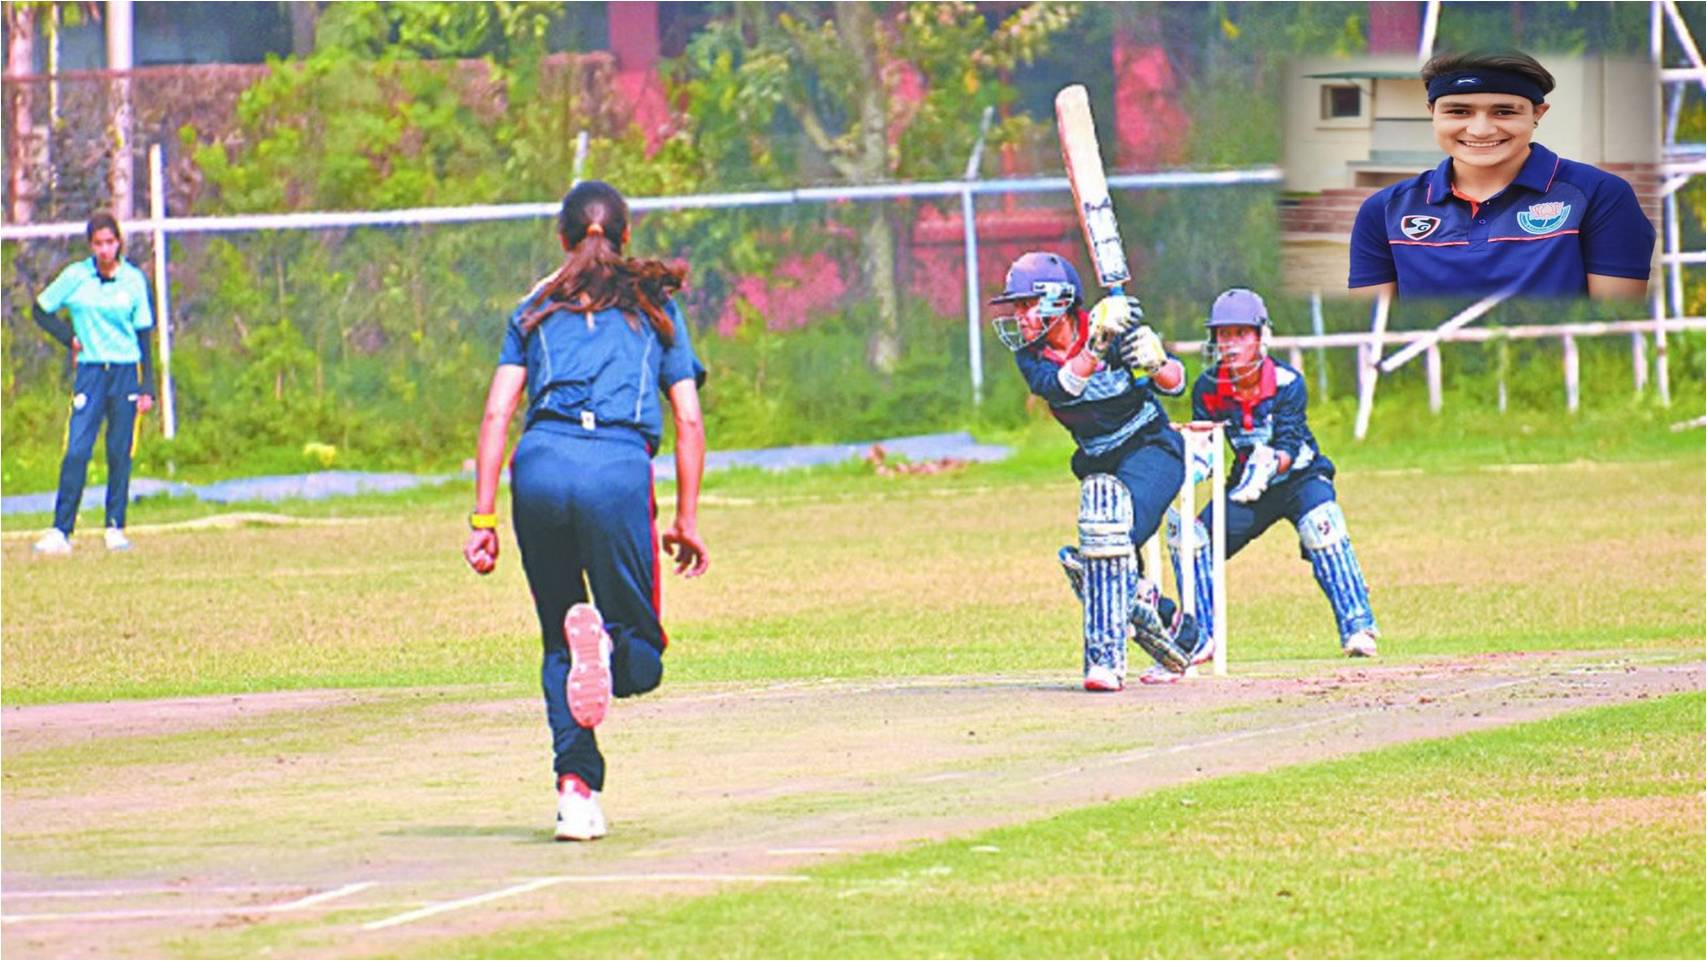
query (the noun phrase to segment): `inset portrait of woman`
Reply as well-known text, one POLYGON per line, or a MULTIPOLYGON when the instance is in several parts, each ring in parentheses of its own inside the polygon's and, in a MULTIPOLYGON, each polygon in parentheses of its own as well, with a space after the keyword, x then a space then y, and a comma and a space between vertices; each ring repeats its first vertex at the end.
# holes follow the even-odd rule
POLYGON ((1550 298, 1590 297, 1639 299, 1645 295, 1656 233, 1628 181, 1594 166, 1560 157, 1535 139, 1551 108, 1546 98, 1556 85, 1552 74, 1526 53, 1439 54, 1422 67, 1434 140, 1446 158, 1434 169, 1383 188, 1362 203, 1351 234, 1348 287, 1355 291, 1413 297, 1460 297, 1498 294, 1550 298))

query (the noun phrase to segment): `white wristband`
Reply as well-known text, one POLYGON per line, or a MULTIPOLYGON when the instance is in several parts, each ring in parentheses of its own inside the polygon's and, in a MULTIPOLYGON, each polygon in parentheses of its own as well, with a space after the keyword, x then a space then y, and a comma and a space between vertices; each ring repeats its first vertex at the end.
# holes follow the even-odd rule
POLYGON ((1068 366, 1064 365, 1059 369, 1058 381, 1063 390, 1075 397, 1082 395, 1086 388, 1089 379, 1073 373, 1068 366))

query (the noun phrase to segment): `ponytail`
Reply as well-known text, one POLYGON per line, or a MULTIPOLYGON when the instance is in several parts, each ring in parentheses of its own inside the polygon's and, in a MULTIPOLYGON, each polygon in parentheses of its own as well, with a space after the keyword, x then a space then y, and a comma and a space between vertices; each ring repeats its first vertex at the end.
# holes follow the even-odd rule
POLYGON ((563 265, 537 285, 530 298, 538 304, 521 318, 523 333, 531 333, 546 316, 557 310, 597 311, 614 307, 622 311, 632 329, 639 330, 638 316, 645 315, 662 343, 668 346, 675 340, 675 325, 664 306, 685 282, 686 268, 667 264, 660 260, 623 257, 620 244, 628 226, 628 207, 618 191, 603 182, 589 181, 576 185, 565 197, 558 218, 558 232, 567 252, 563 265))

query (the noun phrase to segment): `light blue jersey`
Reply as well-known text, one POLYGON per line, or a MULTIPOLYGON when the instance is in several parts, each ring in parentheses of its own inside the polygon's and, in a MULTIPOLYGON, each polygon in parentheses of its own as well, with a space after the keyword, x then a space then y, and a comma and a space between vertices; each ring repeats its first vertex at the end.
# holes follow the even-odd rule
POLYGON ((78 358, 80 364, 134 364, 142 360, 137 332, 151 328, 154 322, 149 304, 147 281, 143 273, 128 261, 120 260, 112 279, 104 279, 99 275, 94 257, 68 265, 37 298, 37 306, 51 314, 64 307, 69 309, 74 333, 82 348, 78 358))

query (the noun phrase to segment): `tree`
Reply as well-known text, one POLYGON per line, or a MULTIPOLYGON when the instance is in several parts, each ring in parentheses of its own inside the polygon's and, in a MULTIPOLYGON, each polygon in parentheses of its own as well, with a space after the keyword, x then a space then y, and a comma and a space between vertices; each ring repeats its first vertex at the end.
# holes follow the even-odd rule
MULTIPOLYGON (((1036 57, 1075 16, 1075 3, 1033 3, 1020 8, 993 28, 972 3, 913 3, 902 6, 864 2, 836 3, 829 18, 821 16, 822 5, 788 4, 780 13, 762 5, 738 5, 729 18, 713 23, 693 42, 684 61, 689 113, 697 121, 696 137, 707 163, 745 164, 776 182, 800 177, 772 140, 778 125, 791 124, 842 183, 853 185, 957 175, 975 139, 983 109, 1009 102, 1014 93, 1004 74, 1036 57)), ((860 237, 861 271, 874 306, 867 353, 872 364, 885 374, 893 371, 901 353, 893 207, 873 204, 852 211, 860 237)), ((996 143, 1024 128, 1023 119, 994 131, 996 143)))
POLYGON ((7 38, 5 73, 11 82, 5 111, 10 121, 7 192, 9 221, 26 224, 34 217, 36 200, 53 185, 51 140, 60 121, 58 75, 61 32, 65 27, 78 25, 88 18, 99 19, 98 8, 89 0, 64 4, 49 0, 13 0, 4 4, 4 19, 7 38), (34 73, 34 51, 38 34, 47 41, 48 105, 48 128, 37 127, 33 114, 34 92, 28 78, 34 73))

